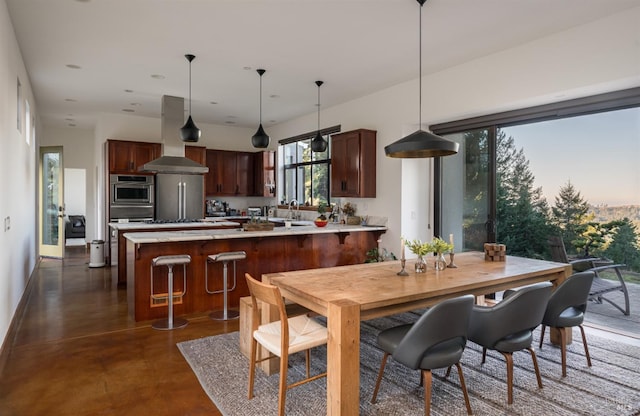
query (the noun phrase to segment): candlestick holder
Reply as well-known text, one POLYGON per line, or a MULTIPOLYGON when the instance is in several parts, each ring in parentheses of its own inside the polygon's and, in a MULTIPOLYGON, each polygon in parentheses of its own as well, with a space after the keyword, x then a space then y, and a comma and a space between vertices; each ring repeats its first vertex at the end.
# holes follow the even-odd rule
POLYGON ((408 274, 405 270, 406 259, 401 259, 400 261, 402 269, 397 274, 397 275, 402 276, 408 276, 408 274))
POLYGON ((457 265, 455 265, 454 260, 454 253, 452 252, 449 253, 450 261, 448 266, 447 264, 447 268, 457 268, 457 265))

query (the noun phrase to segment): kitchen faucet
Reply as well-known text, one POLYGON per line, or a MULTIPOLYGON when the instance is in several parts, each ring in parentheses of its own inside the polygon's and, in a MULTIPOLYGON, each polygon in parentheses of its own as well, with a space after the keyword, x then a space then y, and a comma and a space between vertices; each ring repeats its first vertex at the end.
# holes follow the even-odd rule
POLYGON ((293 199, 289 202, 288 209, 287 219, 300 219, 299 214, 299 204, 297 200, 293 199), (295 216, 293 215, 292 206, 295 202, 297 212, 295 216))

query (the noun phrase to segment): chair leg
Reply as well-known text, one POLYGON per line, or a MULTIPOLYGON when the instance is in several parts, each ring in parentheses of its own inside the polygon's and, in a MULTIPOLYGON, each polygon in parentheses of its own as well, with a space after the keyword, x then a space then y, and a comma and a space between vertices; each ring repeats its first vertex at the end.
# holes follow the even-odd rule
POLYGON ((448 376, 450 375, 451 370, 451 366, 450 365, 447 369, 445 376, 445 379, 449 377, 448 376))
POLYGON ((541 349, 543 344, 544 336, 546 327, 547 326, 543 325, 541 327, 540 341, 539 344, 539 348, 541 349))
POLYGON ((255 374, 256 357, 257 349, 257 341, 252 337, 251 345, 250 360, 249 374, 248 393, 248 399, 253 399, 253 393, 255 374))
POLYGON ((512 353, 501 352, 505 358, 507 369, 507 380, 508 400, 508 404, 513 404, 513 358, 512 353))
POLYGON ((386 352, 385 352, 383 357, 382 360, 375 387, 373 393, 371 401, 371 403, 375 403, 376 401, 378 392, 384 371, 387 360, 390 354, 386 352))
MULTIPOLYGON (((472 416, 472 412, 469 399, 467 390, 463 374, 462 367, 460 363, 456 363, 456 367, 457 367, 460 380, 461 388, 462 389, 468 414, 472 416)), ((451 368, 449 366, 448 373, 451 368)))
POLYGON ((486 360, 487 348, 485 347, 483 347, 482 358, 481 364, 484 364, 486 360))
POLYGON ((422 370, 422 377, 424 385, 424 395, 425 399, 424 406, 424 412, 425 416, 430 416, 431 393, 432 385, 432 374, 431 370, 422 370))
POLYGON ((306 377, 309 378, 310 376, 310 349, 307 349, 305 352, 306 364, 306 377))
POLYGON ((580 330, 582 335, 583 344, 587 361, 589 367, 591 367, 591 361, 589 351, 588 349, 586 337, 584 329, 582 325, 579 325, 580 330))
POLYGON ((538 386, 541 390, 543 387, 541 377, 537 360, 537 358, 533 349, 533 348, 530 347, 526 349, 530 352, 536 375, 538 386))
POLYGON ((285 406, 287 387, 287 381, 288 359, 288 353, 284 350, 280 359, 280 375, 279 386, 278 409, 278 416, 285 416, 285 406))
POLYGON ((560 334, 560 343, 561 355, 562 373, 562 377, 566 377, 566 359, 567 341, 566 336, 567 336, 566 332, 566 328, 562 327, 557 328, 560 334))

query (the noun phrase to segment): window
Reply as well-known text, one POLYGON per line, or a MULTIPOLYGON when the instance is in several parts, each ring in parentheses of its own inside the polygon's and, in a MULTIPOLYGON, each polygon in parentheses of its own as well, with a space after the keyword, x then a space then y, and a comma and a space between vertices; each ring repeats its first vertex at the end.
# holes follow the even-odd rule
POLYGON ((637 122, 640 116, 640 87, 627 90, 432 126, 431 131, 461 143, 458 155, 436 159, 435 166, 436 177, 435 235, 455 234, 457 241, 462 241, 461 250, 481 250, 483 242, 497 241, 506 244, 509 254, 537 257, 547 252, 546 239, 550 233, 558 233, 550 216, 560 188, 571 185, 594 207, 620 205, 637 206, 640 186, 640 170, 634 160, 639 151, 640 135, 637 122))
POLYGON ((331 150, 330 143, 330 134, 340 132, 340 125, 320 130, 322 135, 329 144, 325 152, 319 153, 311 151, 311 141, 317 132, 311 132, 281 140, 278 152, 280 160, 281 172, 281 182, 280 187, 282 191, 278 201, 284 205, 288 204, 294 199, 302 206, 316 206, 322 203, 329 204, 331 150))
POLYGON ((17 111, 17 130, 22 133, 22 100, 21 83, 18 77, 17 82, 17 91, 16 89, 17 95, 16 109, 17 111))
POLYGON ((25 120, 26 124, 25 129, 25 140, 28 146, 31 142, 31 131, 32 133, 31 124, 31 115, 30 106, 28 100, 25 100, 25 120))

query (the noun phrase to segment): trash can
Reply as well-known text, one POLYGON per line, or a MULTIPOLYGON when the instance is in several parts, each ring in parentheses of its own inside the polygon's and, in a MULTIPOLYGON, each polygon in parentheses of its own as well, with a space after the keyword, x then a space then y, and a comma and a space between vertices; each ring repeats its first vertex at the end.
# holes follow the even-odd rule
POLYGON ((101 267, 105 266, 104 247, 104 240, 93 240, 90 244, 90 258, 89 267, 93 268, 96 267, 101 267))

